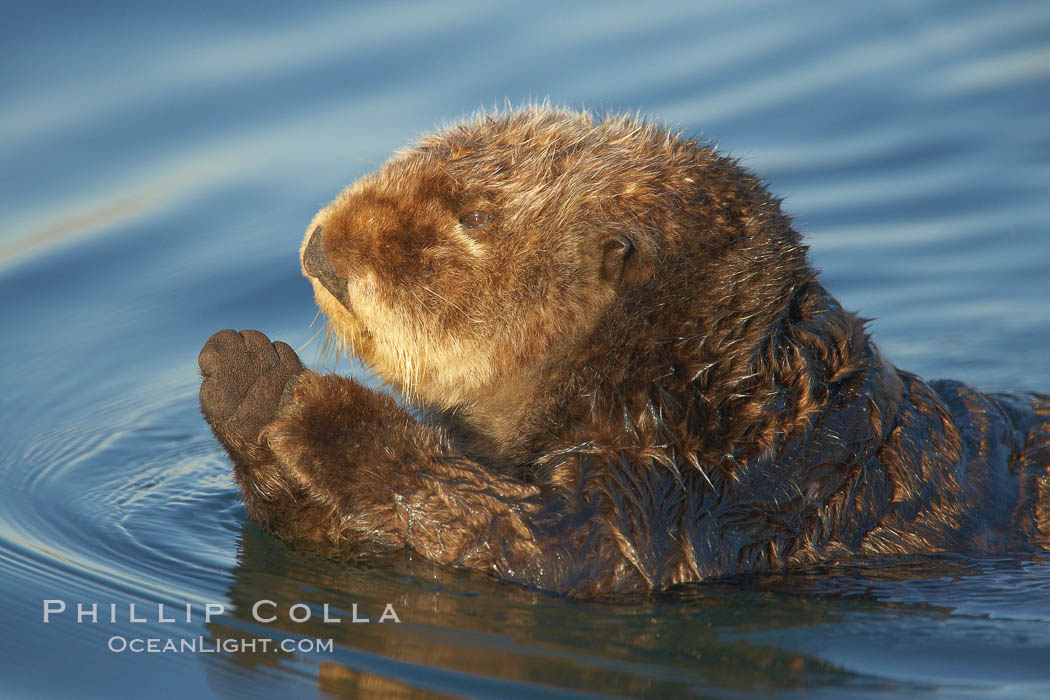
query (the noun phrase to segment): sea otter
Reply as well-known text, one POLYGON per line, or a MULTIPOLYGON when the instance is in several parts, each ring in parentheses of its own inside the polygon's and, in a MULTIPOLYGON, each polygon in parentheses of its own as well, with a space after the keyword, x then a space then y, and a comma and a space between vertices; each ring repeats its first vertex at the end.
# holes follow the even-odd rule
POLYGON ((819 283, 798 232, 760 181, 714 149, 653 123, 538 106, 475 117, 427 136, 345 190, 311 221, 299 255, 333 336, 404 398, 404 403, 343 376, 307 371, 291 348, 256 331, 219 331, 200 351, 202 412, 231 458, 250 518, 277 537, 344 547, 361 542, 411 549, 436 562, 482 571, 519 584, 578 597, 650 590, 742 572, 903 553, 1032 551, 1049 545, 1050 396, 986 394, 956 381, 927 382, 887 363, 869 337, 863 319, 843 310, 819 283))

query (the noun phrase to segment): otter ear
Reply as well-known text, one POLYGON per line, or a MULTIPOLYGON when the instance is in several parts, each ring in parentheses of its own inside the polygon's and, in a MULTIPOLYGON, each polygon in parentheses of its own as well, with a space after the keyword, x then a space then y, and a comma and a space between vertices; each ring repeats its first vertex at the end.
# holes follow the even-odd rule
POLYGON ((642 281, 649 276, 649 267, 631 240, 627 236, 620 235, 606 242, 603 251, 601 270, 601 279, 614 286, 618 286, 642 281))

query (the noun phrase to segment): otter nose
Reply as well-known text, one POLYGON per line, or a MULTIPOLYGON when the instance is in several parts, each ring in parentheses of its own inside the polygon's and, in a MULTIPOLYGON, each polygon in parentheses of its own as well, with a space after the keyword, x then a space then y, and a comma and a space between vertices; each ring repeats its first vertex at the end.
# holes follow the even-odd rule
POLYGON ((303 255, 303 265, 307 274, 316 279, 345 306, 346 300, 346 291, 347 279, 339 276, 326 255, 323 245, 323 227, 319 226, 313 231, 303 255))

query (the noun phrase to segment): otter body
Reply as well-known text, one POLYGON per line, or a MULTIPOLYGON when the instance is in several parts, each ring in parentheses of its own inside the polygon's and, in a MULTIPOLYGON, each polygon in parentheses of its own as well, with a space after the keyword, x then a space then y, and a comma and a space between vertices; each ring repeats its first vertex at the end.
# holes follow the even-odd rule
POLYGON ((306 371, 292 350, 254 331, 216 333, 200 352, 202 411, 231 458, 249 515, 276 537, 341 545, 364 541, 412 549, 437 562, 479 570, 523 584, 579 597, 659 588, 733 573, 900 553, 1030 551, 1050 544, 1050 396, 987 395, 958 382, 926 382, 885 362, 857 317, 843 310, 821 286, 787 217, 758 180, 708 147, 637 120, 536 107, 467 121, 425 138, 346 190, 310 222, 300 257, 333 336, 411 402, 416 414, 349 378, 306 371))

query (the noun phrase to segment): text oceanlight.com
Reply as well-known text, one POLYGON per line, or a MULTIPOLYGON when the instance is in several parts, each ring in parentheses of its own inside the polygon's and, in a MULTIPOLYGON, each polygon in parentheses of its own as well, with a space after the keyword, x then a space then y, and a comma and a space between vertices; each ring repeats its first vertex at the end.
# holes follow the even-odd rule
POLYGON ((234 654, 243 653, 265 653, 276 652, 297 653, 332 652, 334 648, 333 639, 291 638, 278 639, 264 638, 206 638, 202 636, 194 638, 129 638, 118 635, 109 638, 108 647, 111 652, 122 653, 222 653, 234 654))

